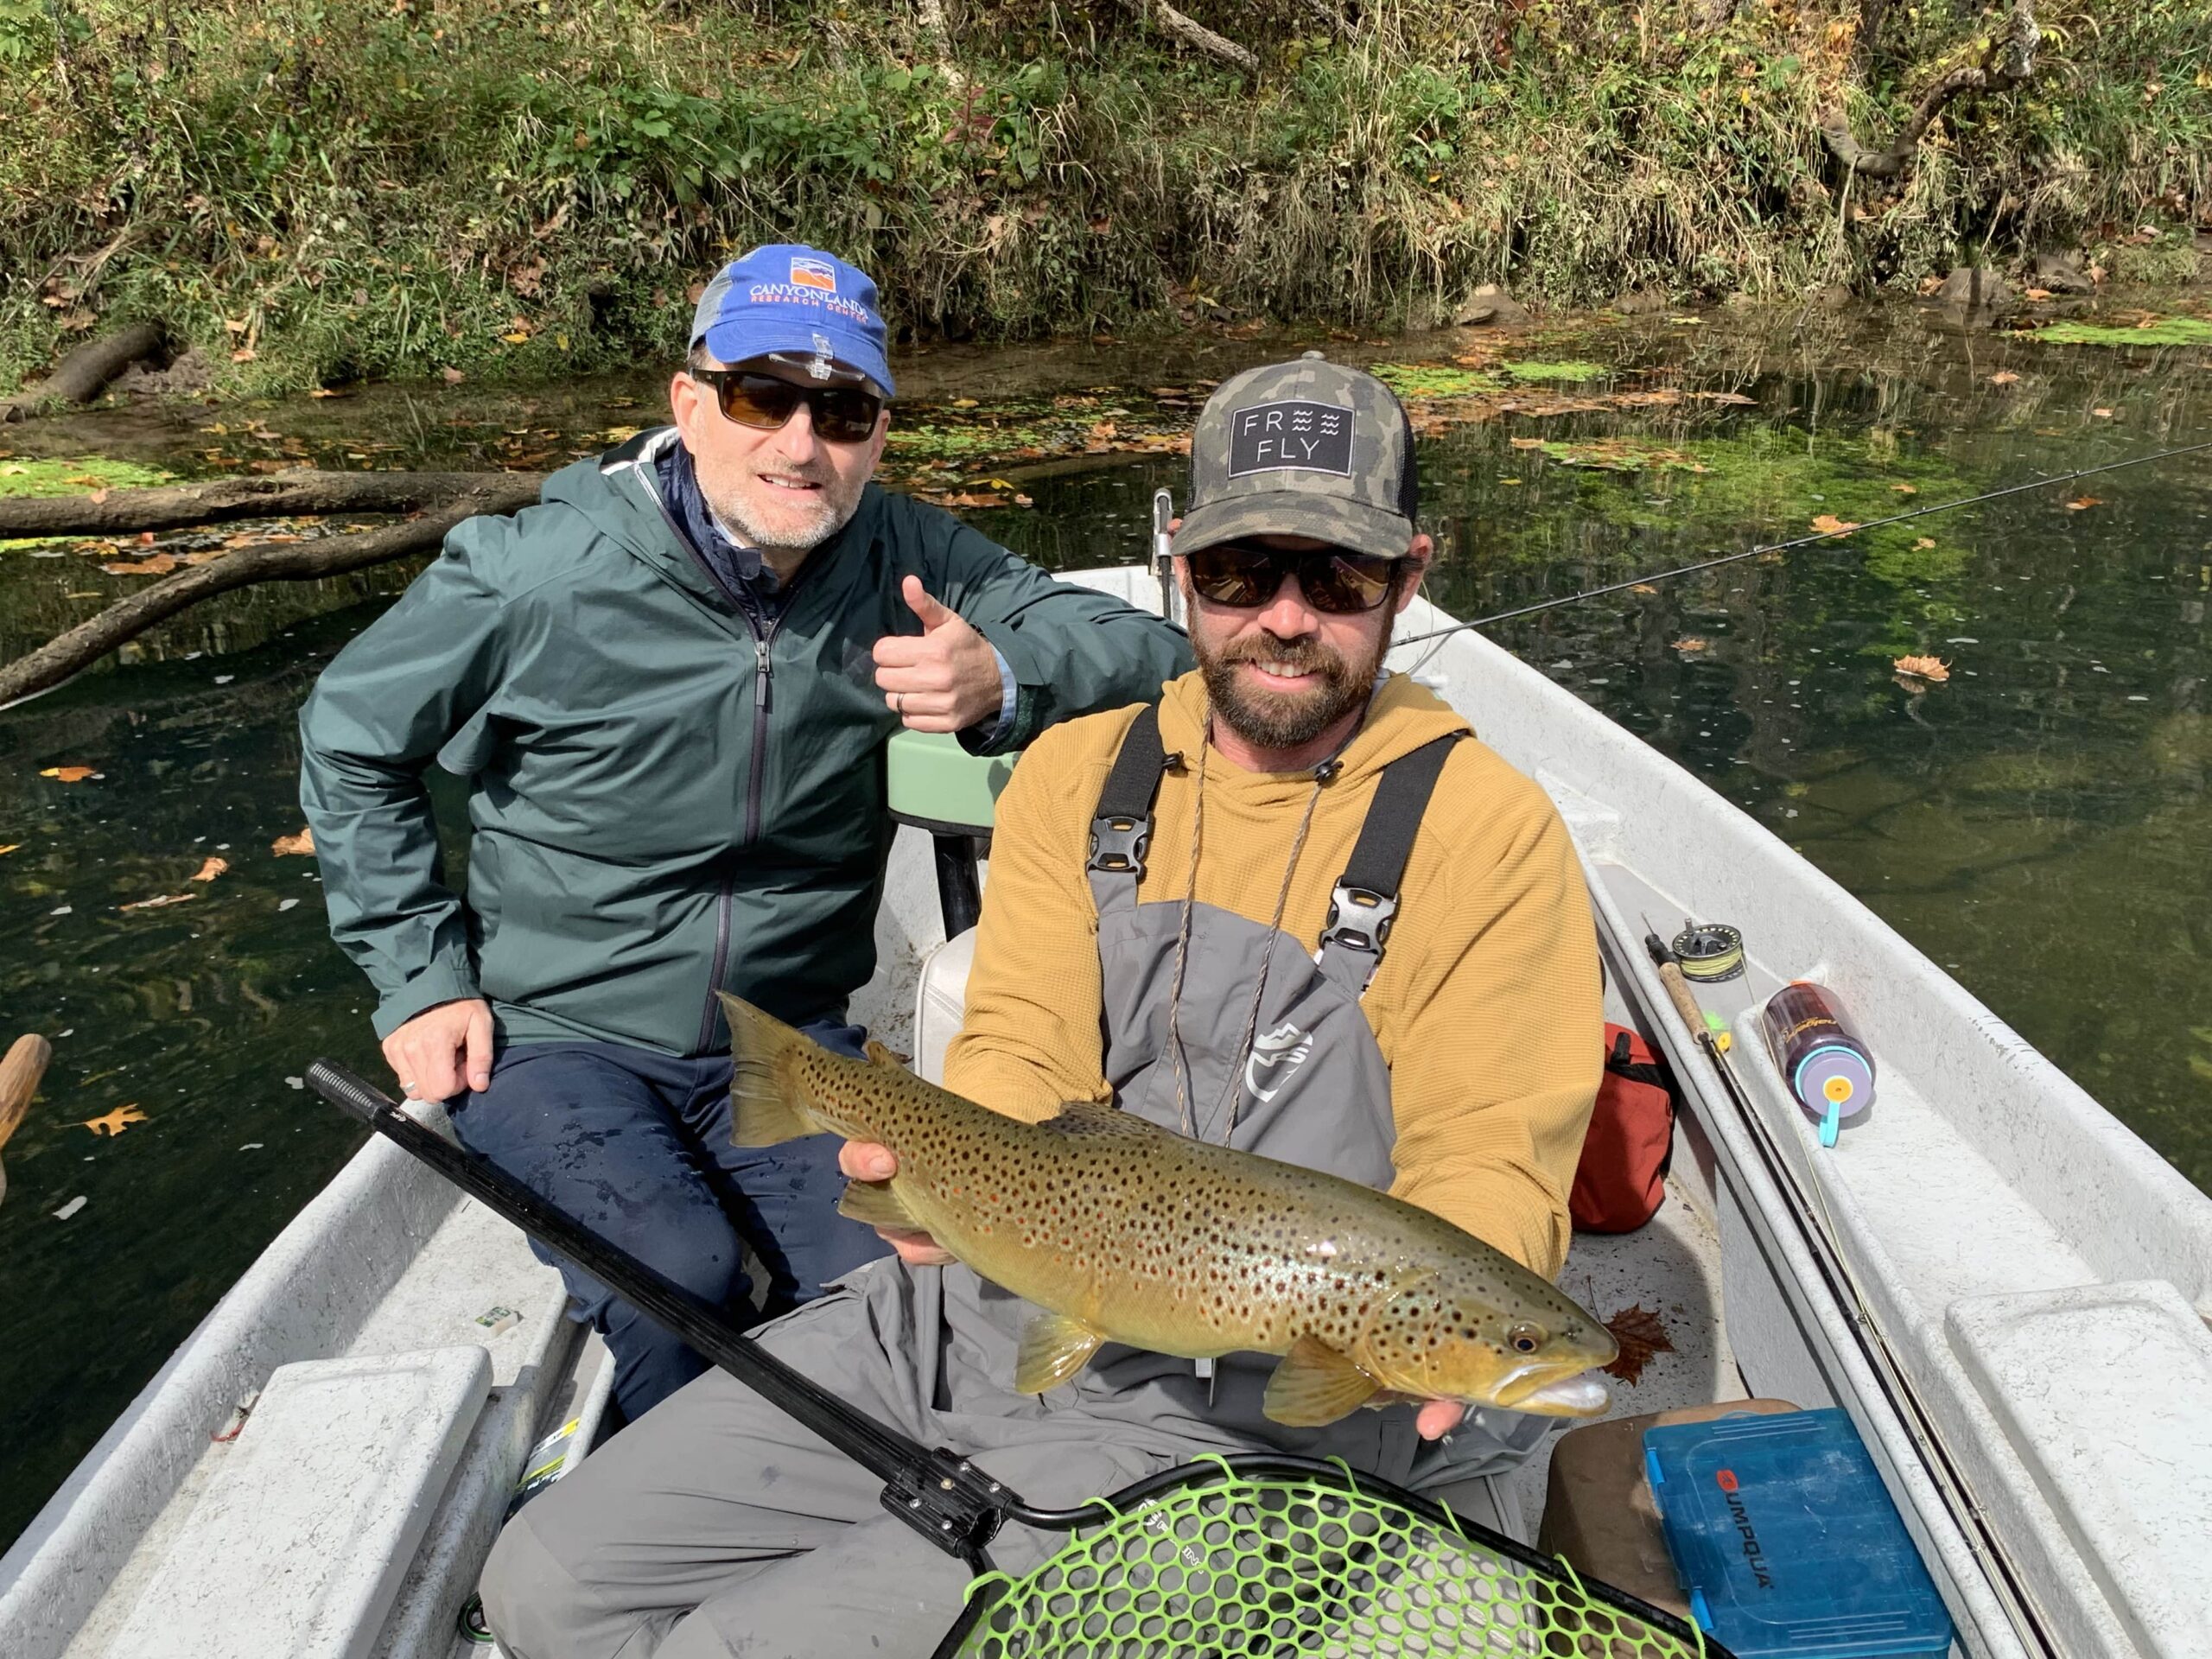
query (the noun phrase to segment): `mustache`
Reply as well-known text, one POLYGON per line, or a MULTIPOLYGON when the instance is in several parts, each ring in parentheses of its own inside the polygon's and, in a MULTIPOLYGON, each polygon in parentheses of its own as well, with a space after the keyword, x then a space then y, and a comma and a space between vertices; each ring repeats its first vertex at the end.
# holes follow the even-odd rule
POLYGON ((1282 664, 1298 672, 1315 672, 1332 679, 1341 677, 1346 665, 1342 655, 1316 639, 1283 640, 1269 633, 1260 640, 1234 642, 1223 649, 1218 659, 1224 667, 1243 663, 1282 664))

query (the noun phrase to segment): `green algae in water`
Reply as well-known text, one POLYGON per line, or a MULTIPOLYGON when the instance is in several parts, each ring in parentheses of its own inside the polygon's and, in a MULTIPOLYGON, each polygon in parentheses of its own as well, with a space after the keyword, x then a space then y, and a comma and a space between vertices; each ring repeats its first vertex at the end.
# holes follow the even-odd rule
POLYGON ((0 460, 0 499, 60 496, 86 493, 101 489, 140 487, 174 481, 174 474, 125 461, 99 458, 76 457, 53 459, 17 458, 0 460))
POLYGON ((1485 372, 1441 365, 1394 364, 1373 365, 1370 372, 1404 398, 1450 398, 1496 393, 1506 390, 1504 383, 1485 372))
POLYGON ((1555 382, 1578 385, 1605 377, 1609 372, 1604 365, 1582 360, 1547 361, 1528 360, 1503 362, 1499 366, 1518 380, 1555 382))
POLYGON ((2212 346, 2212 322, 2193 317, 2168 317, 2145 326, 2100 325, 2071 321, 2057 322, 2033 331, 2031 337, 2045 342, 2106 346, 2212 346))

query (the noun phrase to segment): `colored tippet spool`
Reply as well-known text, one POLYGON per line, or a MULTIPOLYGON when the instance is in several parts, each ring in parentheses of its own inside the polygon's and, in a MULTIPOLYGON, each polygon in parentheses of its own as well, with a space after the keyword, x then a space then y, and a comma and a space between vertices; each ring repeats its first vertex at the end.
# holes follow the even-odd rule
POLYGON ((1721 922, 1688 925, 1674 940, 1670 949, 1686 978, 1696 982, 1716 983, 1732 979, 1743 974, 1745 964, 1743 938, 1738 929, 1721 922))
POLYGON ((1792 982, 1770 997, 1762 1011, 1762 1024, 1775 1064, 1802 1107, 1821 1119, 1820 1139, 1824 1147, 1835 1146, 1842 1118, 1857 1116, 1873 1103, 1876 1072, 1873 1057, 1845 1020, 1836 995, 1808 981, 1792 982))

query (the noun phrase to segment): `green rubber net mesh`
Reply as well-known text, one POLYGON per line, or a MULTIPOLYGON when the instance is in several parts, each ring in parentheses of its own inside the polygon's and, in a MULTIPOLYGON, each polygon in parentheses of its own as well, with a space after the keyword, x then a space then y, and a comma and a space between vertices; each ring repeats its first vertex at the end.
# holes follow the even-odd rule
POLYGON ((1162 1659, 1179 1655, 1319 1656, 1325 1659, 1427 1659, 1431 1656, 1512 1656, 1516 1659, 1662 1659, 1713 1652, 1695 1635, 1681 1638, 1585 1592, 1568 1572, 1554 1577, 1390 1500, 1315 1479, 1232 1477, 1170 1491, 1074 1539, 1022 1579, 978 1578, 970 1596, 997 1592, 956 1651, 965 1659, 1162 1659))

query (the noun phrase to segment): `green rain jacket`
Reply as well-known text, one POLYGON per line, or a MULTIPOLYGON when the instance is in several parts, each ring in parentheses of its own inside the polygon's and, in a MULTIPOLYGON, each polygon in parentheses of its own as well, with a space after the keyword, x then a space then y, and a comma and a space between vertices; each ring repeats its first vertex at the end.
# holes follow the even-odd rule
POLYGON ((874 969, 874 926, 893 830, 885 798, 885 743, 900 724, 874 686, 872 646, 882 634, 919 631, 899 588, 906 573, 978 629, 1004 657, 1018 685, 1016 720, 997 747, 1016 748, 1058 720, 1149 699, 1191 664, 1185 639, 1158 619, 1096 592, 1059 583, 938 508, 868 486, 851 523, 806 560, 776 620, 760 626, 720 587, 663 508, 651 458, 675 433, 661 428, 549 478, 537 506, 465 521, 398 601, 333 659, 302 711, 302 800, 324 874, 333 934, 379 993, 373 1024, 380 1038, 434 1004, 480 995, 491 1001, 500 1041, 609 1039, 689 1056, 727 1046, 716 987, 796 1022, 837 1014, 874 969), (430 761, 470 780, 467 902, 445 885, 424 771, 430 761))

